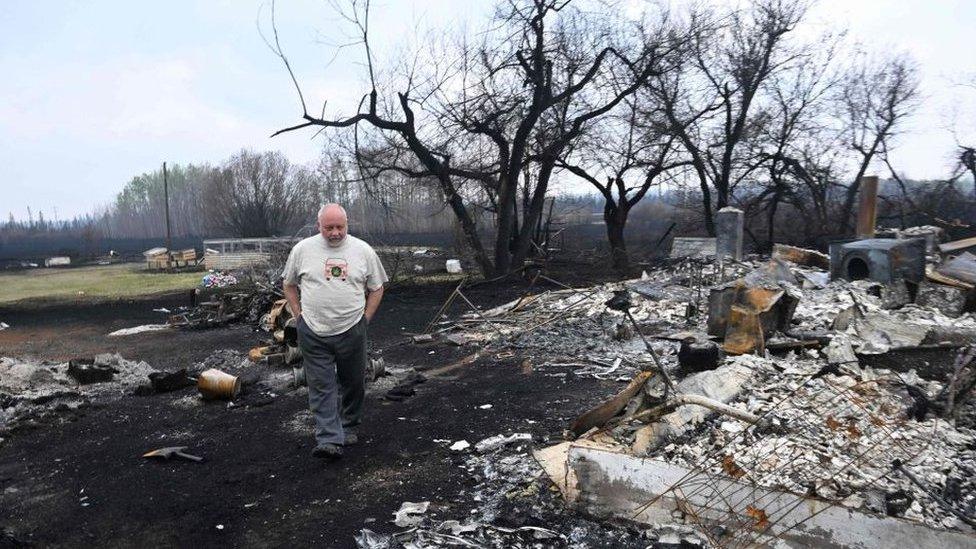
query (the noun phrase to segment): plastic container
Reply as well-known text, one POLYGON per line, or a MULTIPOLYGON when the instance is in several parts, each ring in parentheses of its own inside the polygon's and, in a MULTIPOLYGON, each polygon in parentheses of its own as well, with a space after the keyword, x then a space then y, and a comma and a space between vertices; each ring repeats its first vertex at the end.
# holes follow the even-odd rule
POLYGON ((448 273, 454 274, 458 274, 462 272, 462 268, 461 265, 460 260, 454 259, 447 259, 446 262, 446 269, 448 273))
POLYGON ((198 378, 198 389, 204 399, 212 399, 231 400, 239 394, 241 389, 241 380, 237 377, 216 369, 208 369, 200 374, 198 378))

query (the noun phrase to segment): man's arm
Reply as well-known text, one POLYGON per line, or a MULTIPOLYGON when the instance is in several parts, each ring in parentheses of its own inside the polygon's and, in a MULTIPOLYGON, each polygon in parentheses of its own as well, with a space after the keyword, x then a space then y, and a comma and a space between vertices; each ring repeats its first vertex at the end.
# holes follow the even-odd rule
POLYGON ((381 302, 384 291, 384 287, 380 286, 377 290, 368 291, 366 298, 366 302, 364 314, 366 318, 367 322, 371 322, 381 302))
POLYGON ((283 286, 283 292, 287 301, 288 307, 295 318, 299 317, 301 314, 301 308, 298 287, 297 285, 292 285, 285 283, 283 286))

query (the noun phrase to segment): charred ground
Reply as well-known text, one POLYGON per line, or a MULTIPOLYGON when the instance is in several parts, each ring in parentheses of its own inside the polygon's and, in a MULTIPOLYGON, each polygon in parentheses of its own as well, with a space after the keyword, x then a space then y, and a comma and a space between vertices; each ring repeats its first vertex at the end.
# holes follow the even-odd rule
MULTIPOLYGON (((354 547, 353 535, 365 526, 380 532, 391 530, 390 517, 403 501, 431 500, 433 516, 464 517, 474 505, 467 489, 474 481, 461 467, 464 459, 436 440, 478 440, 504 432, 531 432, 537 441, 560 435, 570 417, 616 390, 613 382, 546 377, 524 367, 516 359, 485 354, 476 362, 430 378, 411 399, 392 403, 371 392, 358 446, 349 449, 345 460, 329 464, 310 457, 312 443, 305 391, 291 391, 251 405, 229 407, 224 403, 186 406, 196 389, 143 397, 122 394, 119 399, 61 412, 5 435, 0 451, 0 527, 6 531, 0 545, 79 546, 290 545, 316 543, 330 547, 354 547), (151 462, 138 457, 149 449, 185 444, 206 462, 151 462)), ((122 339, 104 336, 114 329, 163 320, 153 309, 185 304, 184 294, 137 300, 69 305, 22 304, 0 310, 11 328, 0 334, 0 354, 61 361, 102 352, 117 352, 132 360, 143 360, 160 369, 184 367, 202 361, 218 349, 248 350, 265 336, 244 323, 210 330, 137 334, 122 339)), ((454 288, 454 283, 394 287, 388 292, 381 313, 371 330, 371 346, 384 349, 386 363, 428 370, 452 364, 476 351, 471 348, 404 344, 404 333, 420 331, 454 288)), ((505 281, 473 288, 466 294, 480 305, 499 304, 526 291, 524 282, 505 281)), ((570 282, 590 282, 593 277, 574 270, 565 277, 570 282)), ((501 518, 518 526, 537 518, 513 516, 501 518)))

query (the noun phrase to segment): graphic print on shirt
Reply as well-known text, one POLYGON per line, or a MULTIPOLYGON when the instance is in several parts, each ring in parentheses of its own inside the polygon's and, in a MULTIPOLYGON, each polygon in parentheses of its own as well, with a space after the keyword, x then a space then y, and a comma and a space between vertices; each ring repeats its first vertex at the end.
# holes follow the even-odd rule
POLYGON ((325 274, 326 280, 331 280, 335 278, 346 281, 348 277, 348 265, 347 261, 341 258, 327 258, 325 265, 325 274))

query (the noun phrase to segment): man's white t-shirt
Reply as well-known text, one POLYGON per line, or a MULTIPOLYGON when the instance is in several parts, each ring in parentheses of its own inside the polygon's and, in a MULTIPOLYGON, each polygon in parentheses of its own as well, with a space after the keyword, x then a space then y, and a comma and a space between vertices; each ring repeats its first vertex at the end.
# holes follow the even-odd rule
POLYGON ((375 291, 388 281, 386 272, 376 253, 369 244, 349 234, 338 247, 330 247, 326 239, 320 235, 314 235, 297 243, 291 251, 282 274, 285 284, 299 286, 302 317, 310 330, 321 337, 343 333, 357 324, 364 315, 366 290, 375 291))

